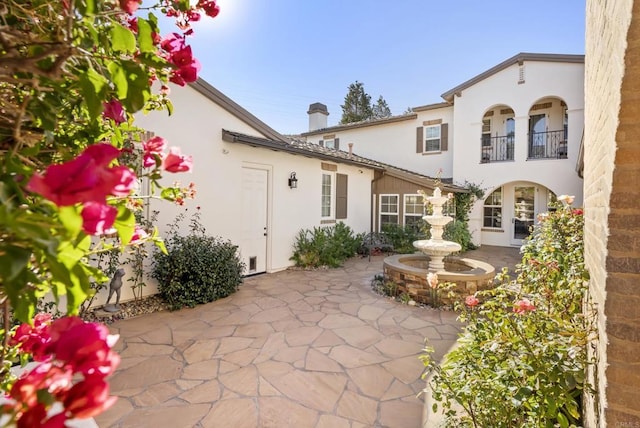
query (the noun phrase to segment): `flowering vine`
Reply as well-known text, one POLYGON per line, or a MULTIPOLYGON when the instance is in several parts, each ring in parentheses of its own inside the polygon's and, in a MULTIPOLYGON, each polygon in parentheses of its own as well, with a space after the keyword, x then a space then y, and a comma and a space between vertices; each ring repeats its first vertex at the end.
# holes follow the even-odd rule
POLYGON ((91 283, 104 283, 108 278, 88 261, 90 255, 113 248, 103 237, 117 235, 122 246, 139 244, 149 239, 164 247, 156 232, 137 226, 134 214, 147 198, 156 197, 179 203, 195 194, 195 189, 163 184, 163 173, 188 173, 194 165, 191 157, 159 136, 153 136, 134 126, 134 113, 156 109, 173 110, 168 96, 170 83, 182 86, 197 80, 201 67, 187 41, 194 34, 190 24, 205 16, 216 17, 220 11, 215 1, 163 0, 144 8, 139 0, 66 0, 58 2, 8 0, 2 3, 0 18, 0 200, 0 340, 0 386, 10 400, 2 409, 18 427, 63 426, 65 419, 91 417, 111 405, 106 378, 114 369, 119 359, 112 349, 116 337, 110 336, 104 325, 85 323, 75 316, 81 303, 93 294, 91 283), (67 316, 54 321, 37 312, 38 301, 49 292, 56 299, 65 294, 67 316), (16 381, 10 376, 10 365, 31 358, 39 364, 16 381), (156 13, 175 19, 180 31, 162 36, 156 13), (147 179, 151 194, 141 194, 139 182, 147 179), (64 410, 51 416, 51 403, 60 402, 64 410), (23 322, 12 334, 13 321, 23 322))

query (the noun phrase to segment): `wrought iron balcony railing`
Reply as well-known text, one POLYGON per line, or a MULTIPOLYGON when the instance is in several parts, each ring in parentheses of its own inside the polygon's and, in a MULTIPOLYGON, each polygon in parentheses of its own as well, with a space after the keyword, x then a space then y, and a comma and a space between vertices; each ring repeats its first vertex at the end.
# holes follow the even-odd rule
POLYGON ((512 161, 514 160, 514 135, 509 135, 507 136, 494 136, 496 137, 483 136, 481 140, 481 163, 512 161))
POLYGON ((535 132, 529 134, 528 151, 528 159, 566 159, 568 154, 567 145, 567 134, 565 130, 556 130, 558 131, 535 132))

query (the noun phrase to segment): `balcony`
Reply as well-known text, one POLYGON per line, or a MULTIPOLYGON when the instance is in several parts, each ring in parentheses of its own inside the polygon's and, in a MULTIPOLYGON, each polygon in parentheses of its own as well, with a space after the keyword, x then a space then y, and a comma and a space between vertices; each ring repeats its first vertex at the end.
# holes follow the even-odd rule
POLYGON ((529 135, 528 159, 566 159, 568 154, 567 145, 567 134, 566 130, 555 130, 557 131, 535 132, 531 132, 529 135))
POLYGON ((481 143, 482 141, 481 163, 501 162, 514 160, 514 139, 513 135, 497 136, 493 137, 487 136, 482 136, 481 143))

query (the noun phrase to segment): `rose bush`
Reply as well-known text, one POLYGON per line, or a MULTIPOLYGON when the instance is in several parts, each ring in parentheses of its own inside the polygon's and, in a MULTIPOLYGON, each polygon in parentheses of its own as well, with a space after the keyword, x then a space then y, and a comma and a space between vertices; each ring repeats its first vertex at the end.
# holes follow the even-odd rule
POLYGON ((423 358, 429 370, 435 371, 430 386, 435 402, 433 410, 442 409, 446 418, 446 427, 558 427, 581 426, 581 400, 583 391, 591 386, 585 381, 585 369, 590 362, 587 356, 587 346, 595 336, 593 312, 585 303, 588 275, 585 268, 583 253, 583 212, 570 206, 571 197, 566 197, 556 210, 540 217, 532 235, 522 248, 523 256, 516 281, 511 281, 505 271, 497 278, 498 284, 495 289, 480 292, 466 298, 461 310, 461 319, 468 323, 455 349, 448 354, 441 366, 427 355, 423 358))
POLYGON ((157 197, 178 203, 195 193, 193 188, 167 187, 161 181, 163 173, 186 172, 192 168, 192 159, 173 146, 166 152, 167 142, 134 126, 134 113, 155 109, 173 110, 167 95, 170 82, 181 85, 196 81, 200 66, 186 40, 194 32, 189 25, 205 15, 215 17, 219 11, 215 1, 163 0, 140 9, 141 0, 34 0, 29 2, 5 0, 0 7, 2 23, 0 27, 0 201, 0 309, 2 313, 0 363, 0 386, 15 404, 3 407, 18 426, 62 426, 66 418, 92 416, 111 404, 105 377, 112 372, 118 357, 111 351, 112 339, 102 326, 82 323, 75 315, 80 305, 95 292, 91 285, 109 280, 90 260, 92 256, 115 249, 104 237, 117 235, 120 248, 150 239, 163 246, 155 231, 149 234, 136 225, 136 214, 146 198, 157 197), (63 312, 72 315, 53 322, 36 312, 40 299, 48 294, 67 297, 63 312), (16 381, 8 369, 18 361, 25 362, 30 358, 42 363, 16 381), (174 19, 182 32, 161 36, 157 12, 174 19), (65 412, 53 416, 48 415, 54 401, 64 404, 65 412), (139 194, 139 180, 149 180, 151 194, 139 194), (14 333, 13 320, 23 322, 14 333), (72 382, 74 373, 83 379, 77 383, 72 382))

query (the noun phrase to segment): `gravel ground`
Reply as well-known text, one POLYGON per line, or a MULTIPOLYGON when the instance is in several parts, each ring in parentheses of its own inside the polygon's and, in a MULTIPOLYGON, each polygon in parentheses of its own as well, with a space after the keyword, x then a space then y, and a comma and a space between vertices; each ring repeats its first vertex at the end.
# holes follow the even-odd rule
POLYGON ((135 317, 140 315, 162 311, 169 309, 159 295, 151 295, 136 300, 132 300, 120 303, 120 311, 113 313, 104 311, 102 306, 98 306, 94 308, 90 308, 83 317, 85 321, 94 322, 100 322, 106 324, 110 324, 116 321, 135 317))

